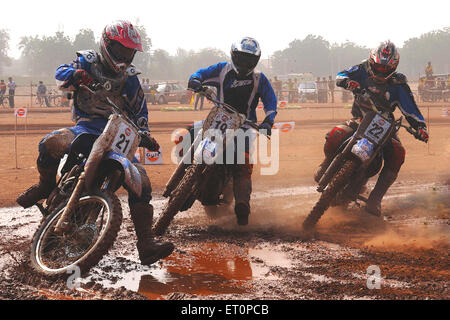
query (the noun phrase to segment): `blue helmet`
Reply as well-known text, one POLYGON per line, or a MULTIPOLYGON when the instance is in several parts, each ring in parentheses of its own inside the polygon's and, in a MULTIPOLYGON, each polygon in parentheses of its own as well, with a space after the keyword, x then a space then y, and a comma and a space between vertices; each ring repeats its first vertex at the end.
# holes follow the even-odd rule
POLYGON ((248 75, 252 73, 258 63, 261 56, 261 50, 258 42, 254 39, 250 37, 244 37, 238 42, 233 43, 231 49, 231 54, 232 64, 235 71, 240 75, 248 75))

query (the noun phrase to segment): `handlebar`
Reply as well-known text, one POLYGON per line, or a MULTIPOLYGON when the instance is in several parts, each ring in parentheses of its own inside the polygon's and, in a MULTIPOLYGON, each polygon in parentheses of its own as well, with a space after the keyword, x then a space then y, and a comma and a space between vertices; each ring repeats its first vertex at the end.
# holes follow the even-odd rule
MULTIPOLYGON (((221 106, 226 109, 230 110, 235 113, 239 114, 240 112, 234 107, 230 105, 220 101, 213 97, 211 93, 210 93, 208 89, 197 92, 197 93, 205 97, 210 101, 219 106, 221 106)), ((259 125, 254 122, 250 121, 246 119, 243 123, 247 125, 259 132, 259 125)), ((270 139, 270 136, 266 135, 269 139, 270 139)))
MULTIPOLYGON (((355 92, 358 95, 363 96, 371 101, 373 110, 378 113, 380 113, 372 97, 375 93, 374 93, 370 90, 364 89, 360 89, 355 92)), ((403 116, 396 121, 398 127, 403 127, 406 131, 412 135, 418 140, 422 141, 424 140, 420 139, 420 135, 417 130, 409 126, 406 126, 402 124, 402 122, 403 116)), ((391 117, 394 118, 394 117, 392 112, 389 113, 393 116, 391 117)))

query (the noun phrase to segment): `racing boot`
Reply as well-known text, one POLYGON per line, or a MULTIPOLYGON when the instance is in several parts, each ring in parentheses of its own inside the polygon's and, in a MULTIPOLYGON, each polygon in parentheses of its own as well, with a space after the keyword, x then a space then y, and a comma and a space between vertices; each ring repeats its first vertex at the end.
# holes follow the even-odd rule
POLYGON ((399 173, 389 170, 383 170, 380 175, 374 188, 371 192, 366 205, 366 211, 369 213, 378 217, 381 217, 382 214, 381 209, 381 202, 384 196, 389 188, 395 181, 399 173))
POLYGON ((237 165, 233 177, 233 185, 235 201, 235 212, 237 220, 238 225, 244 226, 248 224, 248 219, 250 212, 250 198, 252 190, 252 184, 251 180, 252 166, 250 165, 237 165))
POLYGON ((43 168, 38 166, 38 170, 40 174, 39 181, 38 183, 30 187, 26 191, 19 195, 16 201, 19 205, 25 208, 28 208, 36 204, 39 200, 47 198, 56 185, 56 180, 57 166, 52 166, 47 168, 43 168))
POLYGON ((150 204, 141 202, 130 205, 130 215, 134 225, 137 238, 137 248, 141 264, 146 265, 150 265, 170 255, 174 251, 174 246, 172 243, 168 242, 159 243, 154 240, 151 230, 153 217, 153 206, 150 204))
POLYGON ((235 212, 237 220, 238 225, 243 226, 248 225, 248 219, 250 212, 250 207, 248 203, 244 203, 240 202, 242 203, 237 203, 235 206, 235 212))

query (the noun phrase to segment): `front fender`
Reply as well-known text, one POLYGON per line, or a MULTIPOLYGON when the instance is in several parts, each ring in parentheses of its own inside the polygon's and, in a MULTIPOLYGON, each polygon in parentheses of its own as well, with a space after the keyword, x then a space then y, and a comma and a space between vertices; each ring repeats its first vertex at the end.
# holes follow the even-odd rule
POLYGON ((139 198, 142 194, 142 183, 141 176, 138 170, 135 165, 124 156, 118 153, 110 152, 105 155, 105 160, 112 160, 118 163, 122 166, 124 174, 124 184, 128 190, 134 192, 139 198))

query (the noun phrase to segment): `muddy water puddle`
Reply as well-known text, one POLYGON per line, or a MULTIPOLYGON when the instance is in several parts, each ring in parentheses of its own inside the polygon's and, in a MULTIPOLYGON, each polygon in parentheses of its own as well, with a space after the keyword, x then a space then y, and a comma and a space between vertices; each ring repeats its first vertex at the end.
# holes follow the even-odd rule
MULTIPOLYGON (((263 279, 268 280, 279 280, 277 276, 270 271, 271 266, 290 268, 292 264, 286 254, 274 246, 268 247, 259 246, 255 248, 248 248, 230 244, 220 243, 203 243, 191 248, 176 251, 169 257, 163 260, 159 266, 144 267, 137 264, 132 268, 128 260, 128 269, 136 268, 125 273, 118 265, 118 271, 110 271, 106 276, 101 266, 93 270, 99 277, 93 275, 82 282, 93 281, 100 282, 104 287, 118 288, 122 286, 129 290, 137 291, 151 299, 165 299, 168 294, 184 294, 200 296, 231 294, 243 294, 252 290, 252 281, 263 279)), ((112 261, 105 262, 110 265, 116 263, 112 257, 112 261)))

